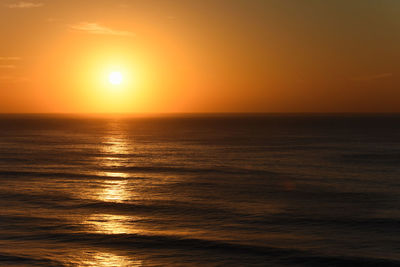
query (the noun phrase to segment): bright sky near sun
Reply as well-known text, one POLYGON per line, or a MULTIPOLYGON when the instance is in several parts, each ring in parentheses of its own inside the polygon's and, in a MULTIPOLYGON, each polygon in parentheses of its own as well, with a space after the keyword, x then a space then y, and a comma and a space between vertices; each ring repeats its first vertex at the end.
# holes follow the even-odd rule
POLYGON ((122 72, 114 71, 109 74, 109 82, 112 84, 116 85, 120 85, 123 81, 123 75, 120 73, 122 72))
POLYGON ((367 1, 363 0, 309 1, 261 0, 211 0, 197 1, 175 0, 23 0, 0 0, 0 112, 12 113, 17 112, 139 112, 387 112, 400 111, 400 1, 394 0, 367 1))

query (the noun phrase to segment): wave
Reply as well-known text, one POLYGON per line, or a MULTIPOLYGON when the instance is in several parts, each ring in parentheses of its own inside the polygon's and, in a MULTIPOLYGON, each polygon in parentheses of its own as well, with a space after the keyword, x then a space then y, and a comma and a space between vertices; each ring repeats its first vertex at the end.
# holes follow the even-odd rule
MULTIPOLYGON (((173 200, 163 200, 120 202, 105 201, 93 199, 85 199, 71 195, 58 192, 52 193, 37 193, 0 191, 0 199, 9 202, 9 205, 16 201, 46 208, 54 209, 60 211, 100 212, 110 214, 127 214, 136 215, 140 214, 144 215, 149 214, 152 216, 182 216, 194 218, 201 217, 201 219, 226 220, 244 225, 261 226, 273 225, 288 226, 306 226, 310 227, 319 226, 336 226, 349 228, 382 229, 397 229, 400 224, 400 220, 396 217, 391 218, 349 217, 336 217, 320 214, 318 217, 305 215, 300 212, 288 215, 284 213, 266 214, 254 214, 243 211, 233 209, 198 203, 194 205, 190 202, 173 200)), ((370 200, 380 200, 379 195, 371 197, 371 193, 365 194, 361 192, 359 198, 370 200)), ((347 199, 345 194, 340 194, 340 199, 346 201, 351 201, 351 198, 347 199)), ((314 197, 321 199, 321 194, 314 197)), ((325 197, 329 193, 324 193, 325 197)))
MULTIPOLYGON (((216 240, 199 239, 168 235, 151 235, 129 234, 117 234, 69 233, 48 233, 44 234, 29 235, 18 238, 26 240, 52 240, 53 242, 70 243, 81 243, 88 245, 113 249, 122 249, 130 251, 139 250, 145 250, 149 249, 158 251, 162 250, 189 251, 200 251, 213 252, 222 255, 226 254, 231 255, 247 257, 251 256, 256 258, 260 261, 274 261, 281 264, 290 265, 319 266, 399 266, 400 261, 394 260, 369 257, 357 257, 335 256, 317 254, 311 251, 304 250, 254 245, 234 243, 216 240)), ((23 258, 15 257, 16 260, 26 260, 23 258)), ((13 259, 12 255, 9 259, 13 259)))
MULTIPOLYGON (((275 172, 263 170, 239 168, 199 168, 181 167, 159 166, 130 166, 126 167, 97 168, 91 171, 96 172, 121 172, 130 174, 151 173, 157 174, 158 173, 183 174, 208 174, 212 173, 217 174, 246 175, 277 175, 277 173, 275 172)), ((72 178, 97 179, 121 179, 121 177, 111 177, 106 175, 82 173, 78 172, 69 172, 45 171, 14 171, 7 170, 3 171, 0 171, 0 178, 18 178, 33 177, 37 178, 44 177, 67 178, 74 179, 72 178)))
POLYGON ((49 194, 6 192, 0 192, 0 199, 11 201, 17 201, 39 206, 43 208, 48 208, 58 210, 62 210, 75 211, 79 210, 93 212, 105 212, 111 214, 115 213, 134 214, 148 214, 177 215, 198 216, 218 218, 234 217, 238 215, 228 210, 207 206, 209 205, 195 205, 182 201, 165 201, 161 200, 143 203, 142 202, 128 203, 110 202, 91 199, 86 199, 76 198, 69 195, 61 194, 58 192, 53 194, 49 194))
POLYGON ((278 225, 284 228, 288 226, 291 227, 305 227, 309 228, 316 227, 336 227, 341 229, 345 228, 358 229, 356 230, 364 229, 368 230, 373 229, 380 229, 381 232, 389 232, 396 231, 400 225, 400 219, 392 218, 371 218, 343 217, 317 216, 319 217, 311 216, 298 216, 278 214, 274 214, 274 215, 251 217, 244 223, 248 223, 260 225, 278 225))
POLYGON ((220 167, 212 168, 197 168, 191 167, 157 166, 129 166, 127 167, 104 168, 103 170, 112 171, 140 172, 161 173, 212 173, 233 174, 237 175, 248 174, 276 174, 275 172, 263 170, 254 169, 238 168, 231 168, 233 167, 225 168, 220 167))
POLYGON ((4 254, 0 253, 0 265, 3 266, 14 266, 12 265, 19 266, 23 265, 28 266, 55 266, 53 267, 61 266, 65 266, 65 265, 58 261, 48 259, 44 258, 36 258, 25 256, 16 255, 4 254))
POLYGON ((391 152, 388 152, 384 153, 363 153, 347 154, 341 155, 339 160, 349 164, 364 164, 383 165, 387 165, 400 164, 400 152, 396 152, 390 153, 391 152))
POLYGON ((20 179, 27 178, 58 178, 81 179, 110 179, 108 180, 117 179, 122 179, 119 177, 114 177, 103 175, 87 174, 83 173, 67 172, 61 172, 41 171, 0 171, 0 178, 22 178, 20 179))

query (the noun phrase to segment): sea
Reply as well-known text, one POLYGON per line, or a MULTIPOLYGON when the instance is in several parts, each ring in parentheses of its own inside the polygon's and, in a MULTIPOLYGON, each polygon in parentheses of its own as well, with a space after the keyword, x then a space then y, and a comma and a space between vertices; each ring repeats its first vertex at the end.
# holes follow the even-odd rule
POLYGON ((400 114, 230 114, 98 115, 0 114, 0 266, 400 266, 400 114))

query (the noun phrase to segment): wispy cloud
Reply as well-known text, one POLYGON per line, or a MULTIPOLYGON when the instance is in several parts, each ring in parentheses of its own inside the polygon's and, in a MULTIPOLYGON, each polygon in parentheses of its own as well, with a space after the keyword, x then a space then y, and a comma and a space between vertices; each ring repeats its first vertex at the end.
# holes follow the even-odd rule
POLYGON ((0 65, 0 69, 14 69, 17 67, 14 65, 0 65))
POLYGON ((132 32, 128 31, 124 31, 112 29, 95 23, 85 22, 84 22, 72 25, 69 26, 71 30, 89 33, 89 34, 108 35, 131 36, 135 35, 132 32))
POLYGON ((25 82, 29 81, 29 78, 22 76, 16 76, 2 75, 4 76, 0 76, 0 83, 14 83, 25 82))
POLYGON ((16 69, 17 67, 16 65, 17 61, 23 60, 22 59, 22 58, 15 56, 0 56, 0 69, 16 69))
POLYGON ((376 74, 372 75, 362 76, 354 77, 351 79, 352 81, 365 82, 381 79, 387 78, 393 76, 393 73, 379 73, 381 74, 376 74))
POLYGON ((22 9, 29 8, 37 8, 43 6, 44 4, 40 2, 32 2, 24 1, 21 1, 17 2, 5 5, 9 8, 18 8, 22 9))
POLYGON ((19 57, 0 57, 0 61, 18 61, 22 59, 19 57))

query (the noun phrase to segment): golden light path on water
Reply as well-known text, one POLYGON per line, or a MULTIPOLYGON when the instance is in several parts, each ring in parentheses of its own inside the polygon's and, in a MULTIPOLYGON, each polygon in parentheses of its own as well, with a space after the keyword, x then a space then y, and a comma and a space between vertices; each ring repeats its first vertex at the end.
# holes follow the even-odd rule
MULTIPOLYGON (((143 231, 139 228, 135 228, 134 220, 141 219, 134 216, 130 216, 104 213, 94 213, 87 217, 82 224, 85 225, 88 232, 111 235, 126 234, 138 234, 143 231)), ((128 190, 129 179, 129 174, 117 171, 100 171, 95 174, 101 177, 108 177, 111 179, 105 179, 100 182, 101 186, 97 187, 91 194, 96 200, 111 203, 122 203, 127 201, 136 194, 128 190)), ((122 130, 118 128, 118 124, 112 124, 112 134, 106 136, 101 145, 101 153, 105 155, 98 160, 99 167, 104 169, 122 166, 124 165, 124 157, 120 157, 129 153, 130 146, 125 137, 122 130)), ((142 266, 142 261, 123 255, 118 255, 111 252, 96 251, 88 255, 85 254, 79 266, 142 266)))
POLYGON ((102 201, 109 202, 113 202, 120 203, 125 201, 129 199, 130 196, 126 188, 128 182, 124 180, 109 180, 111 181, 104 182, 104 189, 100 191, 97 195, 98 199, 102 201))
POLYGON ((130 267, 144 266, 141 260, 134 259, 123 256, 118 255, 108 252, 96 252, 94 253, 87 254, 89 253, 87 253, 83 256, 84 260, 82 260, 79 264, 79 266, 88 266, 109 267, 113 266, 130 267))

